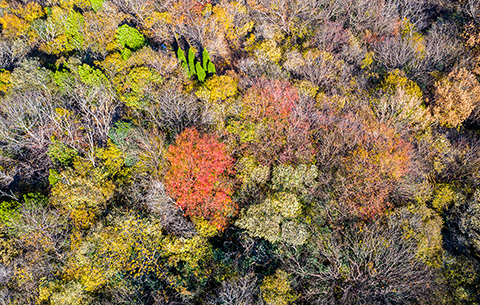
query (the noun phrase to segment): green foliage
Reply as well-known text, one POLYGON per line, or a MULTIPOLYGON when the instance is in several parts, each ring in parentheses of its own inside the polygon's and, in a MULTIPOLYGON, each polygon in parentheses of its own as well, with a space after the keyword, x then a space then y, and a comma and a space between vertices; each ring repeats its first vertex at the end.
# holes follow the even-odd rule
POLYGON ((76 150, 69 147, 63 143, 58 141, 53 141, 53 143, 49 145, 49 149, 47 153, 47 155, 53 160, 51 161, 57 162, 62 165, 67 166, 71 164, 76 156, 77 156, 77 152, 76 150))
POLYGON ((187 63, 187 59, 186 59, 184 51, 180 48, 178 48, 177 53, 177 58, 183 65, 183 63, 187 63))
POLYGON ((216 70, 214 65, 213 64, 210 60, 210 57, 208 51, 205 49, 204 48, 202 55, 202 62, 204 71, 209 74, 216 74, 216 70))
POLYGON ((142 48, 145 44, 145 38, 137 29, 133 28, 126 24, 124 24, 117 29, 116 37, 119 44, 123 47, 127 47, 131 49, 132 50, 136 50, 142 48))
POLYGON ((61 70, 56 70, 54 74, 53 78, 55 82, 59 87, 61 92, 63 93, 68 92, 71 88, 75 80, 75 78, 73 74, 67 71, 61 70))
POLYGON ((82 65, 78 67, 78 71, 77 73, 79 74, 80 78, 84 83, 89 85, 93 87, 105 86, 109 84, 109 82, 106 76, 98 69, 92 67, 86 64, 82 65))
POLYGON ((104 0, 90 0, 92 8, 95 12, 96 12, 101 9, 103 4, 104 0))
POLYGON ((131 57, 132 53, 131 49, 125 48, 121 50, 121 55, 122 59, 126 61, 127 60, 131 57))
POLYGON ((210 61, 210 57, 208 52, 205 48, 202 53, 202 66, 205 71, 208 71, 208 64, 210 61))
POLYGON ((117 122, 114 127, 110 129, 109 133, 109 137, 112 141, 114 143, 118 146, 123 146, 125 143, 126 138, 127 138, 132 131, 133 125, 133 124, 129 122, 125 122, 121 121, 122 122, 117 122))
POLYGON ((216 74, 216 70, 214 64, 211 62, 209 62, 207 68, 207 72, 210 74, 216 74))
POLYGON ((148 105, 148 100, 146 97, 155 87, 159 85, 163 82, 163 78, 158 72, 143 66, 140 67, 135 67, 130 70, 128 74, 125 78, 125 82, 118 88, 121 100, 128 106, 141 109, 148 105))
POLYGON ((204 82, 208 74, 215 74, 215 68, 209 57, 208 51, 204 48, 202 55, 202 61, 196 61, 196 52, 194 48, 189 47, 188 54, 188 62, 186 58, 184 51, 180 48, 178 48, 177 53, 177 58, 179 62, 183 69, 187 72, 190 77, 197 76, 197 79, 202 83, 204 82))
POLYGON ((205 70, 204 70, 199 62, 197 62, 196 65, 196 72, 198 79, 200 82, 204 82, 206 75, 205 70))
POLYGON ((57 183, 61 181, 61 177, 59 173, 53 169, 49 169, 49 182, 51 186, 53 186, 57 183))
POLYGON ((20 204, 16 201, 4 201, 0 202, 0 219, 1 223, 3 223, 11 221, 15 221, 16 218, 18 218, 18 213, 19 213, 18 209, 20 204))
POLYGON ((128 167, 134 166, 138 162, 138 158, 136 154, 137 147, 133 145, 128 142, 128 138, 133 134, 134 128, 133 124, 129 122, 124 122, 123 121, 115 123, 115 126, 110 129, 108 135, 110 139, 115 145, 123 150, 126 154, 125 161, 125 165, 128 167))
POLYGON ((304 164, 301 164, 296 167, 289 165, 280 165, 273 168, 272 179, 272 190, 285 190, 297 192, 301 194, 306 194, 308 191, 317 186, 316 178, 317 178, 319 172, 317 166, 314 165, 308 166, 304 164))
POLYGON ((195 62, 195 52, 193 48, 189 48, 188 59, 189 72, 189 76, 193 76, 196 75, 195 62))
POLYGON ((247 230, 251 236, 263 238, 273 243, 280 242, 295 245, 301 245, 305 243, 308 238, 308 233, 304 224, 296 219, 301 214, 302 206, 297 197, 293 193, 280 192, 269 196, 261 203, 252 205, 245 211, 242 214, 235 224, 240 227, 247 230))
POLYGON ((478 152, 480 117, 480 33, 477 0, 434 1, 435 9, 425 14, 420 10, 433 1, 305 1, 301 0, 219 1, 52 0, 47 1, 5 0, 0 3, 0 193, 5 201, 0 202, 0 298, 4 304, 74 305, 113 304, 420 304, 480 304, 480 158, 478 152))

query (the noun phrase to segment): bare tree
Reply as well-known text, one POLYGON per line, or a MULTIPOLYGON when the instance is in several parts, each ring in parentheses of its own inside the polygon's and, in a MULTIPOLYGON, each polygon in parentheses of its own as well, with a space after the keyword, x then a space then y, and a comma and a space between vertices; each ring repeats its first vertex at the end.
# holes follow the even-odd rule
POLYGON ((24 147, 38 151, 43 151, 49 143, 53 130, 50 119, 54 116, 56 103, 48 93, 36 90, 30 90, 25 92, 20 93, 9 96, 0 106, 1 115, 0 118, 0 140, 4 143, 4 147, 8 147, 18 152, 24 147))
POLYGON ((302 301, 312 304, 399 304, 425 303, 430 297, 435 282, 433 275, 429 268, 417 259, 417 246, 414 241, 405 239, 399 227, 390 227, 377 222, 371 224, 354 226, 333 232, 315 231, 314 237, 308 245, 302 247, 282 246, 279 257, 284 267, 288 272, 294 276, 296 285, 300 289, 302 301))
POLYGON ((189 95, 179 90, 176 83, 165 84, 161 91, 156 92, 152 92, 151 103, 145 107, 144 111, 147 119, 155 125, 155 127, 161 130, 175 134, 179 133, 185 128, 198 125, 201 120, 201 110, 199 102, 193 95, 189 95))
POLYGON ((258 293, 258 289, 255 276, 252 272, 242 277, 228 281, 224 281, 221 287, 218 292, 218 297, 215 304, 236 305, 241 305, 260 304, 259 302, 255 302, 255 297, 258 293))
POLYGON ((299 33, 322 18, 329 17, 321 15, 321 12, 328 12, 328 10, 321 10, 322 5, 327 3, 327 1, 317 0, 257 0, 251 2, 250 6, 257 15, 274 25, 286 34, 289 35, 294 31, 299 33))
POLYGON ((180 208, 176 206, 174 201, 167 195, 165 188, 162 182, 158 181, 152 181, 147 194, 144 199, 144 203, 151 212, 159 216, 162 226, 167 232, 167 233, 179 236, 191 236, 196 234, 194 224, 185 218, 180 208))
POLYGON ((468 0, 467 4, 466 5, 466 10, 469 15, 477 22, 480 22, 480 0, 468 0))

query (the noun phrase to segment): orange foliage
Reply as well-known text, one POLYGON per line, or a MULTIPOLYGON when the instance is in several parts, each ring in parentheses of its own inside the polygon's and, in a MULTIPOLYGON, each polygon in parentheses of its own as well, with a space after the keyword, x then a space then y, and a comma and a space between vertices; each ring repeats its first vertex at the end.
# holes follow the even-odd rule
POLYGON ((240 121, 233 122, 228 130, 237 134, 247 155, 252 155, 259 162, 264 165, 270 165, 274 163, 308 163, 312 161, 313 155, 313 148, 310 138, 310 124, 302 118, 298 108, 299 96, 296 88, 287 82, 277 81, 273 82, 260 79, 246 93, 243 100, 243 110, 240 116, 240 121))
POLYGON ((480 84, 477 80, 474 74, 463 68, 460 69, 455 69, 449 73, 447 77, 435 83, 435 103, 433 107, 433 112, 434 116, 441 125, 445 125, 447 127, 459 127, 470 115, 478 105, 480 101, 480 84))
POLYGON ((229 218, 235 216, 237 209, 236 204, 230 199, 233 192, 227 176, 233 174, 233 160, 227 153, 224 144, 220 143, 214 135, 200 135, 196 129, 192 128, 186 130, 179 135, 175 144, 170 146, 166 157, 171 166, 165 178, 166 188, 177 204, 188 216, 203 217, 220 230, 227 228, 229 218))
POLYGON ((396 183, 409 172, 409 167, 413 148, 411 144, 398 136, 394 129, 383 124, 377 123, 367 123, 354 150, 344 158, 345 165, 344 174, 346 178, 345 193, 341 196, 343 200, 352 206, 362 216, 372 216, 380 212, 389 206, 389 197, 394 189, 396 183))

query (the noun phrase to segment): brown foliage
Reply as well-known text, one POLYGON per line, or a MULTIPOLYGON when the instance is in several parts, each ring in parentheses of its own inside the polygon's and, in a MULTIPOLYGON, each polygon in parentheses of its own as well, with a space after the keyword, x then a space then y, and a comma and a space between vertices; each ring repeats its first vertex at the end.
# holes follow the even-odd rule
POLYGON ((464 68, 456 68, 445 78, 435 83, 435 99, 432 111, 439 124, 444 125, 447 127, 458 127, 469 117, 473 110, 477 107, 480 100, 480 85, 479 83, 473 74, 464 68))

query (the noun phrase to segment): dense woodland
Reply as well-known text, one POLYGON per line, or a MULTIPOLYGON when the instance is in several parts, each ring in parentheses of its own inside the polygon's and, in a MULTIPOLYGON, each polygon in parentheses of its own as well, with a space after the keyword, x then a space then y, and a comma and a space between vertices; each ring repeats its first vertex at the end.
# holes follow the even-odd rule
POLYGON ((105 304, 227 304, 234 305, 341 304, 480 304, 480 0, 1 0, 0 13, 0 304, 74 305, 105 304))

